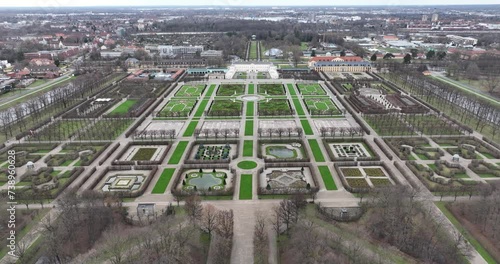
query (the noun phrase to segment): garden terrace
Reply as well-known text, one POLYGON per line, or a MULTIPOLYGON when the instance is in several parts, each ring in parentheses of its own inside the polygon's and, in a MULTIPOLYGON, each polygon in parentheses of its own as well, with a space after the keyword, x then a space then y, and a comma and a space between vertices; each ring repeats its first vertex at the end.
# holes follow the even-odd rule
POLYGON ((389 147, 397 154, 400 159, 405 160, 414 160, 416 159, 412 152, 415 153, 418 158, 422 160, 437 160, 444 155, 444 152, 438 148, 433 148, 429 146, 431 146, 426 138, 384 138, 384 140, 389 147))
POLYGON ((201 129, 194 129, 194 133, 195 137, 212 138, 214 137, 217 138, 238 137, 240 130, 240 121, 224 120, 212 120, 203 122, 201 129))
POLYGON ((470 169, 482 178, 500 178, 500 164, 494 165, 496 164, 489 163, 482 160, 473 160, 468 166, 469 170, 470 169))
POLYGON ((313 98, 307 97, 303 99, 303 100, 310 114, 314 116, 315 114, 316 116, 323 115, 328 115, 330 116, 343 114, 338 109, 338 108, 332 100, 328 97, 323 97, 313 98))
POLYGON ((308 153, 304 147, 304 143, 302 140, 294 139, 261 139, 257 142, 258 146, 258 150, 257 154, 258 158, 262 158, 266 163, 269 162, 309 162, 310 160, 308 153))
POLYGON ((245 91, 245 85, 243 84, 221 84, 218 89, 216 94, 218 95, 216 96, 236 96, 243 95, 245 91))
POLYGON ((132 166, 111 167, 107 167, 91 184, 89 188, 105 192, 115 192, 121 197, 136 197, 142 195, 157 171, 157 166, 144 166, 136 166, 132 172, 132 166))
POLYGON ((410 97, 404 96, 397 94, 386 95, 386 100, 387 100, 393 105, 401 109, 400 112, 405 113, 426 113, 430 110, 410 97))
POLYGON ((285 95, 286 93, 283 85, 281 84, 258 84, 258 92, 259 94, 272 95, 285 95))
POLYGON ((21 176, 20 180, 17 184, 21 190, 22 194, 20 194, 21 198, 24 194, 33 193, 33 187, 35 187, 43 192, 44 192, 46 198, 55 198, 75 179, 83 172, 83 168, 74 168, 73 170, 61 171, 55 170, 52 168, 41 168, 35 171, 28 171, 23 175, 21 176))
POLYGON ((29 161, 35 162, 41 158, 57 146, 57 144, 43 143, 23 143, 17 144, 12 145, 6 149, 4 149, 0 155, 0 158, 4 161, 1 166, 4 167, 8 164, 7 154, 9 150, 15 150, 16 154, 16 159, 15 166, 20 167, 24 165, 29 161))
POLYGON ((137 164, 142 165, 157 165, 162 163, 168 153, 171 146, 170 142, 162 141, 136 141, 129 143, 121 150, 117 156, 118 158, 111 163, 114 165, 133 165, 137 164))
POLYGON ((440 192, 442 193, 455 191, 459 190, 463 191, 474 190, 475 186, 478 182, 471 180, 465 180, 461 178, 452 179, 440 176, 436 176, 432 168, 419 164, 414 161, 406 161, 406 165, 419 179, 431 192, 440 192))
POLYGON ((120 99, 112 98, 99 98, 95 100, 89 100, 63 115, 63 118, 96 118, 102 115, 114 105, 118 103, 120 99))
POLYGON ((347 100, 353 107, 357 112, 361 112, 365 114, 383 114, 388 112, 388 111, 383 105, 372 99, 365 96, 359 95, 352 95, 348 96, 347 100))
POLYGON ((461 158, 470 159, 481 159, 478 153, 486 158, 491 159, 496 159, 500 158, 500 150, 497 149, 474 137, 449 137, 443 138, 437 137, 433 137, 432 140, 442 147, 445 150, 451 154, 459 154, 461 158))
POLYGON ((232 199, 234 192, 234 175, 236 175, 236 169, 230 169, 228 164, 222 164, 184 164, 178 169, 173 181, 171 191, 174 196, 188 196, 194 193, 199 194, 202 198, 213 199, 232 199), (196 180, 190 184, 192 187, 183 188, 189 183, 184 184, 186 178, 186 174, 195 173, 199 174, 201 169, 201 173, 210 173, 208 174, 217 173, 222 173, 227 176, 222 181, 222 186, 218 179, 213 179, 218 175, 213 175, 203 179, 196 180), (222 187, 208 189, 208 187, 218 185, 222 187), (195 190, 194 186, 199 184, 199 185, 195 190), (203 188, 198 188, 198 187, 206 186, 203 188), (204 182, 205 179, 208 182, 204 182))
POLYGON ((324 91, 322 87, 317 83, 300 83, 296 85, 298 86, 299 92, 303 95, 326 95, 326 91, 324 91))
POLYGON ((241 101, 235 100, 214 100, 207 115, 210 116, 240 116, 242 113, 242 108, 243 104, 241 101))
POLYGON ((157 115, 159 117, 185 117, 189 116, 192 112, 198 100, 194 99, 174 99, 169 101, 157 115))
POLYGON ((270 99, 272 100, 260 101, 258 103, 258 112, 259 116, 276 116, 293 115, 294 112, 290 106, 289 100, 285 99, 270 99))
POLYGON ((261 179, 259 188, 268 192, 290 191, 293 192, 308 192, 313 187, 315 187, 315 183, 309 167, 276 167, 274 168, 268 168, 263 171, 260 175, 261 179))
POLYGON ((201 163, 205 161, 208 162, 228 162, 237 156, 237 151, 238 149, 236 141, 230 141, 235 143, 233 144, 229 144, 225 140, 226 144, 215 143, 202 143, 194 144, 190 151, 188 155, 189 163, 201 163))
POLYGON ((301 136, 303 133, 302 129, 297 125, 295 120, 259 120, 259 124, 258 127, 257 132, 260 138, 265 137, 294 137, 301 136))
POLYGON ((352 139, 344 138, 342 139, 323 139, 323 143, 326 150, 329 156, 332 161, 352 161, 356 159, 358 161, 379 160, 380 156, 376 153, 373 150, 366 140, 362 138, 356 138, 352 139))
POLYGON ((383 187, 398 184, 393 174, 393 173, 385 163, 372 161, 370 162, 339 162, 334 164, 334 167, 342 182, 344 188, 350 192, 355 193, 361 192, 362 193, 366 192, 371 188, 383 187))
POLYGON ((72 166, 86 166, 91 164, 111 143, 68 143, 63 145, 61 151, 54 155, 50 155, 46 157, 44 161, 49 166, 68 166, 76 161, 72 166))
POLYGON ((219 170, 214 169, 210 171, 201 169, 199 170, 189 170, 184 172, 185 177, 182 181, 182 190, 188 192, 195 191, 206 191, 211 192, 212 190, 216 191, 220 191, 225 189, 228 184, 229 179, 228 178, 229 171, 219 170))
POLYGON ((175 96, 180 97, 198 97, 202 95, 206 87, 206 85, 200 84, 197 85, 193 84, 186 84, 182 86, 181 86, 175 95, 175 96))

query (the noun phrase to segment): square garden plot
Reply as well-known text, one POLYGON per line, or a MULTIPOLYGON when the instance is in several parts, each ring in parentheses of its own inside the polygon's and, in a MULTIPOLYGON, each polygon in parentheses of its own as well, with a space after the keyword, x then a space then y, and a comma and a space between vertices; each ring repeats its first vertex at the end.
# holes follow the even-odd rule
POLYGON ((216 161, 218 160, 223 161, 228 161, 236 154, 237 146, 236 144, 204 144, 200 143, 193 146, 191 153, 189 155, 189 159, 197 161, 211 161, 209 160, 216 161))
POLYGON ((319 97, 313 98, 307 97, 303 99, 303 100, 306 106, 306 107, 311 115, 338 115, 342 114, 332 100, 328 97, 319 97))
POLYGON ((299 92, 303 95, 326 95, 326 93, 320 85, 316 83, 310 84, 302 84, 298 83, 297 86, 299 90, 299 92))
POLYGON ((258 84, 258 92, 259 94, 268 95, 285 95, 286 93, 283 85, 281 84, 258 84))
POLYGON ((384 138, 384 140, 388 145, 398 156, 400 158, 404 160, 416 160, 415 156, 422 160, 436 160, 443 156, 444 152, 438 148, 432 148, 430 144, 427 139, 423 138, 384 138))
POLYGON ((245 90, 245 85, 243 84, 221 84, 218 89, 216 94, 219 96, 234 96, 243 95, 245 90))
POLYGON ((223 169, 188 169, 181 173, 181 180, 176 188, 179 190, 190 192, 219 191, 227 190, 233 188, 233 174, 229 170, 223 169))
POLYGON ((201 96, 206 86, 202 84, 192 85, 188 84, 184 84, 186 85, 181 86, 177 93, 176 92, 175 96, 186 97, 197 97, 201 96))
POLYGON ((289 101, 286 99, 267 99, 264 101, 259 101, 258 104, 258 114, 261 116, 279 116, 292 115, 293 113, 289 101))
POLYGON ((393 181, 383 166, 348 166, 336 167, 338 173, 342 180, 343 184, 347 184, 347 190, 351 192, 358 192, 366 189, 386 186, 389 185, 395 185, 394 179, 393 181))
POLYGON ((263 188, 268 191, 293 189, 298 190, 303 190, 305 191, 315 186, 314 180, 309 167, 279 167, 277 168, 270 168, 266 169, 259 175, 260 179, 260 188, 263 188))
POLYGON ((242 112, 242 106, 243 106, 242 102, 234 99, 235 100, 213 100, 212 104, 208 113, 208 116, 240 116, 242 112))
POLYGON ((328 147, 329 146, 334 158, 367 158, 372 157, 372 151, 365 143, 361 142, 355 142, 351 143, 328 143, 328 147))
POLYGON ((105 192, 128 192, 137 191, 141 189, 147 187, 144 185, 148 182, 148 178, 152 176, 151 171, 147 170, 134 170, 133 172, 123 171, 115 171, 111 170, 106 173, 100 182, 94 189, 99 190, 105 192))
POLYGON ((169 150, 170 146, 165 143, 164 144, 158 143, 157 144, 153 143, 141 145, 142 144, 138 142, 134 142, 133 144, 129 144, 128 148, 124 149, 119 157, 119 161, 152 161, 161 162, 164 158, 169 150))
POLYGON ((240 121, 220 120, 212 120, 208 121, 204 121, 202 126, 200 130, 195 131, 195 136, 205 138, 215 138, 238 137, 240 130, 240 121))
POLYGON ((157 115, 159 117, 185 117, 190 115, 194 108, 197 102, 197 100, 193 99, 173 99, 168 102, 164 107, 157 115))
POLYGON ((500 150, 497 149, 474 137, 462 138, 451 137, 449 138, 432 138, 432 140, 441 146, 444 150, 448 152, 452 155, 457 154, 462 158, 469 159, 484 159, 482 158, 491 159, 496 159, 500 158, 500 150))
POLYGON ((21 181, 16 184, 21 187, 17 187, 32 193, 32 187, 35 186, 38 190, 42 189, 48 191, 49 197, 47 198, 54 198, 61 192, 77 177, 83 172, 83 168, 75 168, 71 170, 66 170, 64 173, 60 170, 55 170, 49 167, 44 168, 40 168, 35 171, 29 171, 20 177, 21 181))
POLYGON ((295 142, 291 141, 286 143, 285 142, 281 143, 261 143, 260 146, 261 155, 266 159, 272 160, 287 159, 301 159, 306 158, 304 147, 302 142, 295 142))

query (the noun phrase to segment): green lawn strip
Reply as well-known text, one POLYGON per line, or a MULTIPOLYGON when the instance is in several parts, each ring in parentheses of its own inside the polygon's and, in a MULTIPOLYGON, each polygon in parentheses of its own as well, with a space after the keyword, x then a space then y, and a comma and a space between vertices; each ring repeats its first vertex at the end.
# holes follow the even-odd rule
POLYGON ((253 102, 247 102, 246 115, 248 117, 253 117, 254 115, 254 107, 255 103, 253 102))
POLYGON ((325 162, 325 160, 318 143, 317 140, 313 139, 308 139, 309 144, 313 153, 313 155, 315 159, 316 162, 325 162))
POLYGON ((248 87, 248 94, 254 94, 255 90, 254 89, 254 84, 249 84, 248 87))
POLYGON ((323 179, 325 186, 327 190, 337 190, 337 187, 334 181, 333 177, 329 168, 327 167, 329 166, 318 166, 318 168, 323 179))
POLYGON ((252 198, 252 174, 243 174, 241 175, 240 186, 239 199, 242 200, 251 200, 252 198))
POLYGON ((253 141, 251 140, 244 140, 243 152, 243 156, 246 157, 252 157, 253 155, 253 141))
POLYGON ((252 120, 246 120, 245 123, 245 136, 252 136, 253 134, 253 127, 254 121, 252 120))
POLYGON ((119 105, 119 106, 109 113, 112 115, 120 114, 124 114, 128 112, 128 111, 133 105, 137 103, 137 100, 131 99, 129 99, 127 100, 119 105))
POLYGON ((191 121, 185 131, 183 135, 184 137, 188 137, 192 136, 195 130, 198 123, 198 121, 191 121))
POLYGON ((212 85, 211 85, 207 91, 207 92, 205 96, 206 97, 211 97, 216 87, 216 85, 214 84, 212 85))
POLYGON ((81 166, 81 160, 79 160, 72 166, 81 166))
POLYGON ((175 171, 175 168, 167 168, 163 170, 163 171, 155 185, 152 191, 153 194, 163 194, 165 191, 175 171))
POLYGON ((303 128, 305 134, 308 135, 312 135, 314 134, 312 129, 308 121, 309 120, 303 119, 300 120, 300 121, 303 128))
POLYGON ((293 86, 293 84, 287 84, 287 87, 288 91, 291 96, 295 96, 296 94, 296 92, 293 86))
POLYGON ((172 155, 168 163, 169 164, 178 164, 180 161, 182 157, 183 153, 184 153, 189 142, 187 141, 180 141, 177 146, 172 155))
POLYGON ((202 100, 201 100, 196 112, 195 113, 194 117, 201 117, 203 114, 209 101, 208 99, 204 99, 202 100))
POLYGON ((460 232, 478 252, 486 261, 488 263, 497 263, 494 259, 482 245, 467 231, 455 217, 452 212, 447 209, 446 207, 446 203, 444 202, 435 202, 436 205, 449 220, 460 232))
POLYGON ((68 166, 75 160, 66 160, 65 162, 60 165, 60 166, 65 167, 63 166, 68 166))
POLYGON ((299 115, 305 115, 305 113, 300 103, 300 100, 296 98, 292 99, 292 100, 296 110, 296 113, 299 115))

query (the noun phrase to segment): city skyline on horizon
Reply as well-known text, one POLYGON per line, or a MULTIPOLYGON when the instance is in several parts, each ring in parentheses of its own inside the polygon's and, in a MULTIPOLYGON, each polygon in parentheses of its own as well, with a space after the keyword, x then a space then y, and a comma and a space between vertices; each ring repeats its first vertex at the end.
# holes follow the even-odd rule
POLYGON ((471 5, 500 5, 494 0, 480 0, 473 3, 468 0, 458 0, 444 1, 437 3, 432 0, 422 0, 419 4, 409 3, 405 1, 396 0, 384 1, 378 0, 374 1, 362 0, 344 1, 333 4, 329 1, 325 0, 318 0, 311 4, 304 5, 302 1, 294 0, 285 1, 281 0, 275 1, 270 5, 268 1, 260 0, 253 1, 233 0, 188 0, 181 4, 177 2, 173 3, 168 3, 174 1, 152 0, 129 0, 125 5, 123 1, 117 0, 111 0, 104 2, 96 0, 24 0, 24 1, 0 3, 0 7, 15 8, 35 8, 39 7, 46 8, 73 7, 138 7, 142 6, 147 7, 208 7, 212 6, 243 7, 285 7, 289 6, 306 7, 327 6, 331 7, 342 6, 348 7, 351 6, 355 7, 366 6, 429 6, 448 6, 471 5))

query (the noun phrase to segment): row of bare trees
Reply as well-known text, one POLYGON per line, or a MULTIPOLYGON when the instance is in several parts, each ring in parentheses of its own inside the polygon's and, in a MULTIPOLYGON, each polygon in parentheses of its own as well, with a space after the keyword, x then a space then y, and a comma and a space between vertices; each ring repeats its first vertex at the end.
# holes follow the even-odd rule
POLYGON ((210 256, 212 263, 222 263, 220 264, 230 263, 234 221, 234 215, 232 210, 219 210, 211 204, 208 204, 202 207, 200 196, 193 195, 186 198, 185 203, 185 207, 186 213, 191 223, 200 227, 203 231, 207 233, 211 240, 211 250, 210 256))
POLYGON ((101 73, 94 73, 81 76, 66 85, 41 94, 25 101, 25 102, 17 104, 1 112, 0 113, 0 126, 6 137, 10 137, 14 135, 14 131, 17 126, 19 133, 25 131, 31 124, 40 122, 42 120, 62 111, 67 110, 75 105, 89 95, 94 93, 101 86, 116 76, 108 73, 99 72, 101 73))
POLYGON ((221 138, 227 139, 229 137, 239 137, 240 132, 239 128, 231 128, 233 129, 228 128, 218 129, 220 128, 204 129, 200 129, 198 128, 194 130, 194 135, 196 138, 203 137, 206 139, 210 137, 215 137, 216 139, 221 138))
POLYGON ((264 137, 266 136, 272 138, 273 136, 281 138, 285 136, 289 137, 295 136, 302 137, 303 133, 303 129, 300 127, 279 127, 277 128, 269 127, 267 128, 258 128, 257 132, 259 135, 259 137, 264 137))
POLYGON ((417 97, 432 105, 436 105, 440 110, 452 112, 450 113, 461 122, 467 123, 480 132, 482 132, 485 127, 489 127, 493 138, 500 130, 500 108, 499 106, 480 97, 474 96, 459 89, 454 86, 424 76, 417 72, 405 67, 394 67, 393 73, 387 77, 392 81, 401 83, 401 87, 417 97))
POLYGON ((176 129, 160 129, 158 130, 144 130, 142 131, 138 130, 134 131, 133 136, 134 139, 147 140, 148 138, 151 140, 159 138, 162 139, 167 139, 167 138, 171 139, 171 140, 175 138, 177 133, 176 129))
POLYGON ((360 127, 336 127, 332 126, 330 127, 321 127, 320 129, 320 133, 322 137, 326 137, 329 136, 333 138, 336 136, 341 135, 339 136, 343 137, 347 135, 353 137, 356 135, 362 136, 364 132, 364 130, 360 127))

